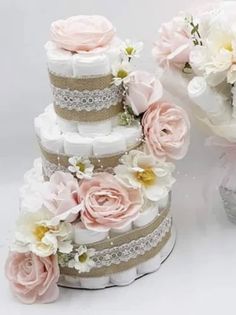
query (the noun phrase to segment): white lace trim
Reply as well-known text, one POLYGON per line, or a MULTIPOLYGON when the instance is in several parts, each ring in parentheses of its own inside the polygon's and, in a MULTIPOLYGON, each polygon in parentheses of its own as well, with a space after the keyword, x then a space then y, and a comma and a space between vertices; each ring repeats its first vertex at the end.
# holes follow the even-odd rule
MULTIPOLYGON (((167 217, 154 231, 146 236, 140 238, 124 244, 110 248, 95 252, 91 258, 95 264, 94 264, 93 268, 99 268, 106 267, 110 266, 114 264, 117 265, 123 262, 128 262, 129 260, 137 258, 139 256, 144 254, 157 246, 171 229, 172 225, 172 217, 167 217)), ((67 254, 67 260, 73 259, 75 253, 67 254)))
POLYGON ((109 108, 116 105, 121 102, 122 98, 122 91, 121 87, 116 87, 118 86, 112 85, 102 90, 91 90, 93 91, 85 90, 83 91, 64 89, 59 88, 52 85, 52 89, 54 100, 55 105, 69 110, 84 111, 98 111, 109 108))

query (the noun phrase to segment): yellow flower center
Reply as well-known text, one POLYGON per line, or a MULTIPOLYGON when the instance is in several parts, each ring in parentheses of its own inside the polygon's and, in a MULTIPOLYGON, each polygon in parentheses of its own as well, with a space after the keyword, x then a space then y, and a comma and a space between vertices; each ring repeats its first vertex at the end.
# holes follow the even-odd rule
POLYGON ((37 240, 40 241, 42 240, 45 235, 49 230, 49 228, 45 226, 40 225, 36 227, 34 231, 34 234, 37 240))
POLYGON ((81 172, 84 172, 85 170, 85 164, 84 164, 81 162, 77 162, 76 164, 76 168, 77 166, 81 172))
POLYGON ((232 42, 230 41, 226 43, 225 43, 223 47, 224 49, 230 52, 234 51, 233 50, 232 42))
POLYGON ((128 47, 124 50, 126 50, 127 55, 131 56, 134 52, 135 54, 135 48, 133 47, 128 47))
POLYGON ((128 76, 128 72, 123 69, 120 69, 117 73, 117 77, 123 79, 128 76))
POLYGON ((146 186, 150 186, 154 184, 156 177, 156 176, 153 170, 149 168, 148 168, 143 171, 136 172, 135 176, 138 181, 143 185, 146 186))
POLYGON ((83 253, 83 254, 79 256, 79 261, 82 263, 86 262, 87 258, 88 257, 86 253, 83 253))

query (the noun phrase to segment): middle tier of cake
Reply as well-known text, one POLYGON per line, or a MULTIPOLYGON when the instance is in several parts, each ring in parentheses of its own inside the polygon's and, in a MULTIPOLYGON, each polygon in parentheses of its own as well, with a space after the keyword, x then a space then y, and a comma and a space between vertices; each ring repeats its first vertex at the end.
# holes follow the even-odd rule
POLYGON ((142 128, 139 122, 135 122, 130 126, 119 126, 117 117, 99 122, 89 123, 85 123, 69 121, 65 121, 55 114, 53 105, 49 105, 41 115, 34 119, 35 130, 41 150, 44 163, 43 166, 46 177, 50 177, 52 173, 58 170, 66 170, 69 164, 69 157, 76 156, 89 158, 92 162, 96 169, 109 170, 116 166, 119 162, 120 157, 127 152, 133 149, 141 149, 143 137, 142 132, 142 128))

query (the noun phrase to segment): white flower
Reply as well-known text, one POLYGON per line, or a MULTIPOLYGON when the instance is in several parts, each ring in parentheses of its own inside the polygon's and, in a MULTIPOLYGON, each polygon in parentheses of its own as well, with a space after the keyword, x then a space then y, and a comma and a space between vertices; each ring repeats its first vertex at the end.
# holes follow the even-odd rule
POLYGON ((232 53, 229 51, 225 49, 221 49, 216 55, 211 57, 211 61, 208 62, 205 67, 205 71, 206 79, 209 85, 213 86, 213 87, 218 85, 224 81, 226 79, 228 70, 229 70, 232 64, 232 53))
POLYGON ((94 267, 95 263, 92 259, 91 259, 95 252, 95 249, 86 249, 88 248, 84 245, 82 245, 76 250, 77 252, 72 260, 71 258, 71 260, 68 263, 68 267, 71 268, 75 268, 79 273, 88 272, 94 267))
POLYGON ((51 215, 49 211, 43 208, 33 213, 29 212, 23 213, 19 219, 17 225, 15 235, 15 241, 12 247, 12 249, 18 252, 26 252, 30 251, 41 257, 46 257, 51 255, 55 255, 58 251, 64 253, 69 253, 72 251, 71 238, 71 224, 63 222, 55 226, 51 226, 49 222, 51 215))
POLYGON ((195 47, 192 51, 190 55, 190 63, 192 67, 195 74, 200 75, 205 77, 209 85, 214 87, 220 84, 227 79, 228 83, 235 82, 235 71, 233 66, 236 61, 236 34, 232 27, 223 23, 213 23, 204 41, 204 47, 195 47))
POLYGON ((42 206, 44 199, 43 201, 43 197, 41 193, 42 185, 42 183, 33 182, 30 184, 24 185, 20 190, 20 210, 26 212, 26 211, 30 212, 34 212, 39 210, 42 206))
POLYGON ((142 190, 144 197, 152 201, 157 201, 167 196, 175 180, 172 176, 172 172, 174 171, 174 166, 172 163, 162 162, 158 162, 153 155, 147 155, 143 152, 135 150, 131 150, 128 155, 124 155, 121 159, 121 163, 124 165, 118 165, 115 169, 116 177, 126 185, 130 187, 138 188, 142 190))
POLYGON ((112 67, 112 73, 114 77, 113 80, 114 84, 118 86, 122 84, 123 83, 128 83, 129 79, 129 74, 131 71, 131 67, 129 62, 123 61, 124 62, 115 63, 112 67))
POLYGON ((38 182, 36 183, 43 182, 44 180, 42 169, 42 162, 41 158, 36 158, 38 159, 35 159, 33 164, 33 168, 28 171, 24 174, 24 183, 27 184, 31 184, 33 182, 38 182))
POLYGON ((68 169, 71 173, 75 173, 76 177, 79 179, 91 179, 91 178, 93 174, 94 167, 91 163, 90 160, 79 156, 76 156, 69 158, 69 163, 72 165, 68 167, 68 169))
POLYGON ((130 60, 131 58, 136 57, 136 58, 140 57, 140 52, 142 51, 143 47, 143 42, 135 42, 128 39, 121 44, 121 51, 122 55, 130 60))

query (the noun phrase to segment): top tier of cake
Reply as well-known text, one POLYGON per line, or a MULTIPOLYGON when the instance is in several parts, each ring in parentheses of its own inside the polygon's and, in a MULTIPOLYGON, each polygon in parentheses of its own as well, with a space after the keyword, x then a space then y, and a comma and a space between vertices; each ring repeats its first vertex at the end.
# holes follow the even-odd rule
POLYGON ((45 46, 47 54, 49 75, 53 94, 53 101, 56 114, 62 119, 72 122, 94 123, 110 119, 118 115, 123 110, 122 101, 122 89, 113 83, 112 66, 116 63, 120 61, 120 49, 121 41, 116 37, 114 27, 106 18, 99 16, 78 16, 64 20, 60 20, 53 23, 51 27, 51 40, 45 46))

